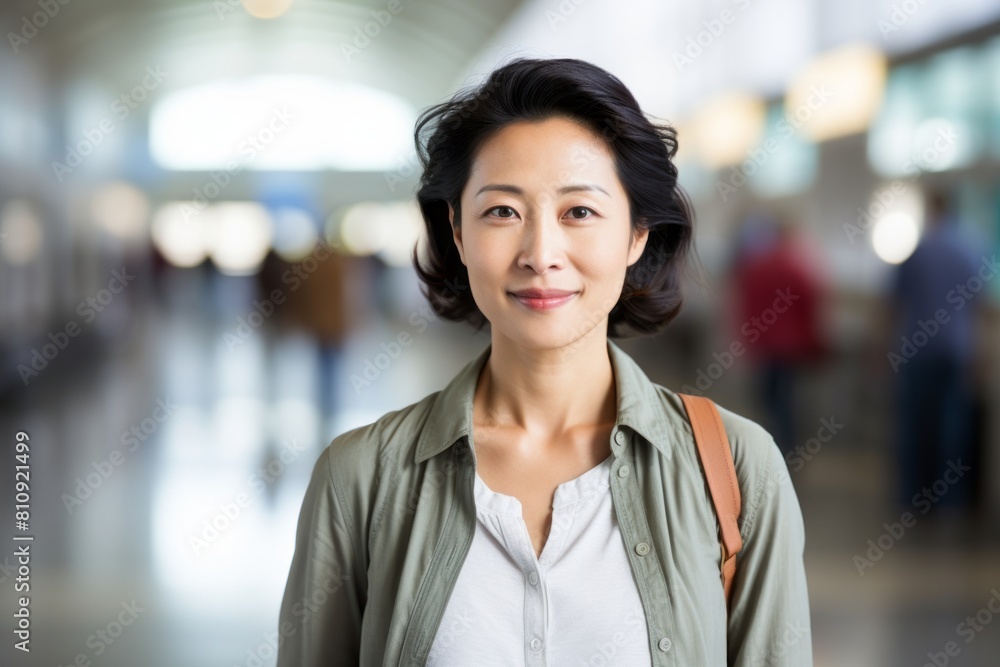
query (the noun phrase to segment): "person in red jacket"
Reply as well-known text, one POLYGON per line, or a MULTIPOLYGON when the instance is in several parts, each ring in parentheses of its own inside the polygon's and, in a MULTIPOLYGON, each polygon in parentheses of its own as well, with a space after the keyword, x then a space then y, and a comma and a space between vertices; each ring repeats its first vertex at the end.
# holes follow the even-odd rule
POLYGON ((821 318, 824 290, 818 254, 792 217, 777 215, 772 218, 770 240, 738 258, 733 273, 737 298, 737 314, 741 339, 747 348, 747 356, 758 368, 760 389, 777 443, 786 454, 795 448, 795 387, 800 366, 821 359, 826 348, 822 333, 821 318))

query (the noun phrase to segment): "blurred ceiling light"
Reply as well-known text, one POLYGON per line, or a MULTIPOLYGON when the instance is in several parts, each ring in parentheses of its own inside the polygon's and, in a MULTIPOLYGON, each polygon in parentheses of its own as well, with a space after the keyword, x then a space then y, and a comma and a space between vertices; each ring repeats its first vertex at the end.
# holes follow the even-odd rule
POLYGON ((838 48, 821 55, 804 67, 791 81, 786 95, 785 112, 789 118, 798 121, 805 136, 816 142, 865 131, 880 108, 885 87, 887 67, 885 55, 876 47, 866 44, 855 44, 838 48))
MULTIPOLYGON (((768 104, 768 116, 764 139, 758 150, 752 151, 750 158, 742 163, 740 169, 748 180, 751 190, 761 198, 785 197, 805 192, 814 184, 818 168, 818 148, 815 143, 806 139, 796 132, 785 132, 787 122, 783 103, 768 104)), ((729 185, 738 190, 739 182, 735 174, 729 177, 729 185)))
POLYGON ((695 150, 701 162, 711 168, 718 168, 739 163, 745 159, 748 153, 759 141, 764 127, 766 108, 761 99, 748 93, 732 92, 719 95, 711 99, 695 112, 690 125, 695 150))
POLYGON ((868 136, 868 159, 874 170, 882 176, 915 176, 924 171, 941 171, 963 167, 974 163, 988 147, 989 117, 987 109, 992 89, 982 82, 991 80, 988 63, 984 57, 988 52, 963 46, 940 53, 931 58, 894 67, 890 73, 884 102, 868 136))
POLYGON ((915 166, 911 157, 911 150, 916 129, 924 115, 925 96, 922 91, 922 76, 920 68, 912 64, 895 66, 889 75, 883 104, 868 133, 867 148, 868 160, 875 172, 884 177, 907 175, 915 166))
POLYGON ((919 239, 920 229, 916 219, 908 213, 899 211, 893 211, 876 220, 872 232, 872 246, 877 256, 884 261, 891 264, 898 264, 902 262, 912 254, 916 247, 919 239))
POLYGON ((335 81, 320 77, 292 75, 263 75, 255 77, 215 82, 170 93, 157 100, 151 110, 149 136, 152 159, 166 169, 179 170, 301 170, 384 171, 398 168, 399 156, 410 150, 416 113, 412 105, 395 95, 361 84, 335 81))
POLYGON ((311 215, 305 210, 292 207, 283 207, 276 210, 274 214, 274 237, 272 245, 276 253, 283 259, 290 262, 297 262, 308 256, 314 248, 318 239, 317 227, 311 215))
POLYGON ((208 253, 216 267, 223 273, 229 275, 246 275, 254 273, 260 266, 271 246, 273 227, 271 216, 263 206, 255 202, 219 202, 209 206, 202 215, 206 218, 208 234, 208 253))
POLYGON ((388 265, 395 267, 404 267, 412 265, 412 252, 419 239, 424 225, 420 210, 416 200, 411 200, 386 206, 389 219, 390 233, 384 245, 377 255, 388 265))
POLYGON ((911 154, 916 165, 927 171, 942 171, 971 163, 980 146, 968 139, 976 134, 971 126, 959 119, 951 121, 940 116, 922 121, 917 127, 912 137, 911 154))
POLYGON ((339 227, 340 241, 349 253, 361 256, 374 254, 387 247, 393 226, 393 215, 391 209, 380 203, 366 202, 351 206, 345 213, 339 227))
POLYGON ((269 19, 278 17, 286 13, 292 4, 292 0, 242 0, 242 4, 247 13, 257 18, 269 19))
POLYGON ((112 235, 125 239, 134 238, 140 236, 145 226, 150 209, 149 199, 141 190, 126 182, 117 181, 100 188, 92 197, 90 203, 90 215, 93 221, 112 235))
POLYGON ((41 249, 43 234, 41 221, 34 206, 28 201, 23 199, 12 199, 5 204, 0 212, 0 253, 10 263, 16 265, 24 265, 29 263, 38 256, 41 249))
POLYGON ((175 266, 185 268, 197 266, 207 257, 208 247, 204 213, 199 213, 189 201, 166 202, 156 210, 152 220, 151 229, 153 244, 166 260, 175 266))

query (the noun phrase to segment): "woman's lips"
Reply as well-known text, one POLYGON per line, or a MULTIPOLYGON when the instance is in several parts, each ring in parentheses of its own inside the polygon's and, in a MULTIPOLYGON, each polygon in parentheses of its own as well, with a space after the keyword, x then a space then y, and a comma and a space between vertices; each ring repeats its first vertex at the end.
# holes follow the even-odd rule
POLYGON ((577 294, 577 292, 556 291, 523 291, 525 292, 510 293, 512 297, 523 305, 534 310, 547 310, 559 307, 573 299, 577 294))

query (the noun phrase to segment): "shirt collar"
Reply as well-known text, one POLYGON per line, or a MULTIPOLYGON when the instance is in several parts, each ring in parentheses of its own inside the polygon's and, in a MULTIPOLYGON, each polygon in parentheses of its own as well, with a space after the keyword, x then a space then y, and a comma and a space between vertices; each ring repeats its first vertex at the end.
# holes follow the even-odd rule
MULTIPOLYGON (((636 362, 612 340, 608 339, 607 344, 617 390, 617 427, 627 426, 655 446, 669 459, 669 439, 665 424, 667 417, 664 401, 655 385, 636 362)), ((435 398, 428 418, 419 435, 416 450, 416 462, 420 463, 448 448, 464 436, 472 436, 473 399, 479 375, 491 352, 491 342, 478 357, 467 363, 435 398)))

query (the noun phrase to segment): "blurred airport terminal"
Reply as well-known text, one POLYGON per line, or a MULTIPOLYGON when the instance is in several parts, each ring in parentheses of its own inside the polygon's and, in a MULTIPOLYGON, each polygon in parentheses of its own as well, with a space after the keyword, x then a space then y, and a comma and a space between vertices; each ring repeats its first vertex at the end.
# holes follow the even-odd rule
POLYGON ((489 341, 489 333, 436 318, 421 293, 409 256, 424 232, 414 197, 419 171, 411 134, 419 111, 482 79, 497 64, 515 55, 586 58, 620 77, 649 114, 678 127, 680 180, 696 207, 696 253, 683 314, 660 336, 618 341, 655 381, 674 390, 702 394, 765 425, 784 452, 804 515, 816 667, 993 666, 1000 664, 1000 58, 1000 5, 994 0, 475 0, 145 0, 9 0, 0 5, 0 420, 3 441, 0 588, 2 665, 97 665, 111 667, 248 667, 273 665, 278 607, 290 563, 297 514, 314 460, 334 436, 437 391, 489 341), (31 653, 17 651, 16 467, 30 453, 31 653))

